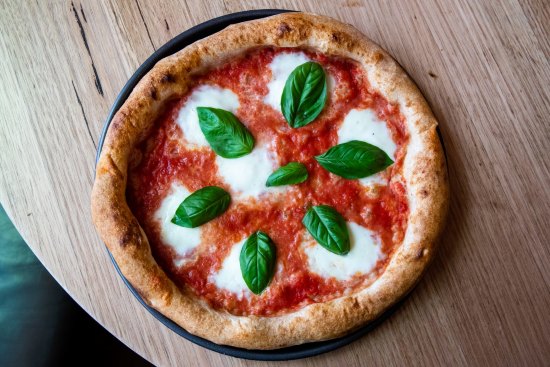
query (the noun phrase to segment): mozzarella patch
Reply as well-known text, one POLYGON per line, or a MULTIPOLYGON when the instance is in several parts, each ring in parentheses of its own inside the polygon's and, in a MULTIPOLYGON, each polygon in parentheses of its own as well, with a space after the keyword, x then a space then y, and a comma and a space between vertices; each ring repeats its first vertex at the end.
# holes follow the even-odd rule
POLYGON ((351 248, 349 253, 345 255, 338 255, 331 252, 320 245, 306 232, 302 245, 305 253, 308 259, 309 270, 325 278, 335 278, 338 280, 347 280, 356 274, 364 274, 368 273, 373 269, 377 262, 383 255, 381 250, 379 241, 373 232, 353 222, 348 222, 348 228, 350 236, 351 248))
POLYGON ((243 296, 248 297, 250 292, 242 276, 240 268, 240 253, 246 239, 243 239, 240 243, 234 244, 228 256, 224 260, 220 269, 217 273, 211 275, 209 281, 214 284, 219 288, 237 294, 241 300, 243 296))
POLYGON ((284 87, 289 76, 295 68, 311 60, 302 52, 287 52, 285 53, 281 53, 275 56, 269 66, 272 72, 272 76, 271 80, 268 84, 268 94, 264 97, 264 102, 280 112, 281 110, 281 98, 284 87))
MULTIPOLYGON (((179 184, 173 183, 168 195, 163 199, 159 208, 155 213, 155 219, 159 222, 161 231, 161 238, 164 243, 172 247, 178 255, 184 255, 199 245, 201 241, 201 232, 200 227, 194 228, 185 228, 172 223, 171 220, 180 204, 190 193, 185 187, 179 184)), ((176 263, 177 266, 181 266, 181 264, 176 263)))
POLYGON ((267 192, 273 193, 277 192, 281 192, 282 188, 272 187, 266 187, 266 182, 268 177, 277 167, 276 158, 272 152, 265 146, 256 146, 251 153, 242 157, 233 159, 227 159, 216 155, 216 161, 218 168, 218 173, 236 194, 240 197, 250 197, 248 196, 258 197, 267 192))
POLYGON ((202 85, 195 90, 189 97, 184 105, 180 110, 177 118, 177 122, 181 129, 187 142, 192 145, 200 146, 210 146, 200 128, 197 112, 197 107, 205 107, 220 108, 235 113, 240 106, 238 97, 235 93, 228 89, 223 89, 219 87, 210 85, 202 85))
MULTIPOLYGON (((373 110, 367 109, 362 110, 352 109, 346 116, 338 131, 338 142, 339 144, 354 140, 364 141, 378 147, 387 153, 390 158, 395 159, 396 146, 392 138, 386 123, 378 118, 373 110)), ((372 175, 358 180, 364 185, 379 184, 386 184, 387 182, 382 173, 372 175)))

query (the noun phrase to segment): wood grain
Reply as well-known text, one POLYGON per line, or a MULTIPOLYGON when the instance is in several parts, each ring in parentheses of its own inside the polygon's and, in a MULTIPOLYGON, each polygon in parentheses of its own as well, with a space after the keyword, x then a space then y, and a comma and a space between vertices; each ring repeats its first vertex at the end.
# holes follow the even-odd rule
POLYGON ((193 345, 167 329, 146 312, 123 285, 91 224, 89 204, 97 142, 107 111, 131 73, 157 48, 192 25, 229 12, 259 8, 289 8, 329 15, 352 24, 383 46, 402 64, 423 91, 438 118, 447 150, 452 190, 451 214, 438 256, 421 283, 402 307, 389 319, 364 338, 333 353, 290 363, 296 366, 423 365, 547 365, 550 360, 550 176, 550 3, 544 0, 470 1, 465 0, 388 2, 350 0, 244 1, 239 0, 185 1, 25 1, 7 0, 0 2, 0 128, 0 200, 24 238, 55 278, 87 312, 134 350, 157 365, 248 366, 256 363, 223 356, 193 345))

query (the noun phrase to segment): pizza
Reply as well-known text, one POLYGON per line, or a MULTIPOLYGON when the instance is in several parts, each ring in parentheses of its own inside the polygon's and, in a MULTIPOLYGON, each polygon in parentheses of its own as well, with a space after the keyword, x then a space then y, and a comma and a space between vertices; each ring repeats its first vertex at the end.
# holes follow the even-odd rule
POLYGON ((123 274, 147 303, 191 333, 219 344, 252 349, 271 349, 340 337, 374 320, 411 290, 432 258, 447 212, 449 192, 446 165, 433 113, 414 83, 387 53, 351 26, 323 16, 302 13, 288 13, 233 25, 160 61, 141 81, 112 120, 98 163, 92 194, 92 220, 123 274))

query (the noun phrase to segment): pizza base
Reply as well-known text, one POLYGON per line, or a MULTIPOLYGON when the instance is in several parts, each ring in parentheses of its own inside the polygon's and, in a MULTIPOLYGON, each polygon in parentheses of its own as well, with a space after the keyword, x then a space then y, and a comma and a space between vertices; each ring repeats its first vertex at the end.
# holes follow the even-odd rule
POLYGON ((433 257, 437 239, 442 230, 448 207, 449 190, 445 159, 436 129, 437 123, 427 103, 416 86, 398 64, 388 54, 353 27, 327 17, 304 13, 287 13, 233 25, 220 32, 201 40, 162 60, 141 80, 111 122, 96 170, 96 176, 92 193, 92 216, 99 233, 115 259, 121 271, 147 303, 191 333, 217 343, 250 349, 272 349, 339 337, 372 321, 398 301, 415 285, 433 257), (178 289, 153 258, 147 237, 126 203, 126 185, 133 149, 147 137, 166 102, 187 92, 192 75, 203 72, 251 48, 259 46, 312 48, 326 54, 349 58, 360 63, 367 73, 370 84, 390 102, 398 104, 410 136, 403 169, 410 209, 407 228, 402 244, 397 248, 383 274, 370 286, 354 294, 323 303, 314 303, 296 311, 274 317, 238 316, 213 309, 186 290, 178 289))

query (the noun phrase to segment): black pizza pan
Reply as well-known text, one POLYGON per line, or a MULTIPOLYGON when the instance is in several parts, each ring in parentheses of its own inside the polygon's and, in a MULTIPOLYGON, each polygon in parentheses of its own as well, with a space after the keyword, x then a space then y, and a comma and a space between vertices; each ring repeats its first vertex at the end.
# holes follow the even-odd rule
MULTIPOLYGON (((310 343, 273 350, 250 350, 217 344, 188 332, 184 329, 147 304, 141 297, 137 291, 124 276, 110 252, 108 253, 118 273, 131 292, 143 306, 157 319, 169 329, 188 340, 200 346, 222 354, 245 359, 269 361, 280 361, 304 358, 313 356, 328 352, 344 346, 360 338, 372 330, 392 313, 403 301, 399 302, 373 322, 340 338, 319 342, 310 343)), ((213 34, 233 24, 266 17, 289 11, 276 9, 264 9, 239 12, 229 14, 215 18, 195 26, 183 32, 165 44, 153 53, 137 70, 131 77, 118 95, 107 117, 99 140, 96 160, 97 164, 108 128, 114 116, 126 100, 139 81, 160 60, 173 54, 196 41, 213 34)))

